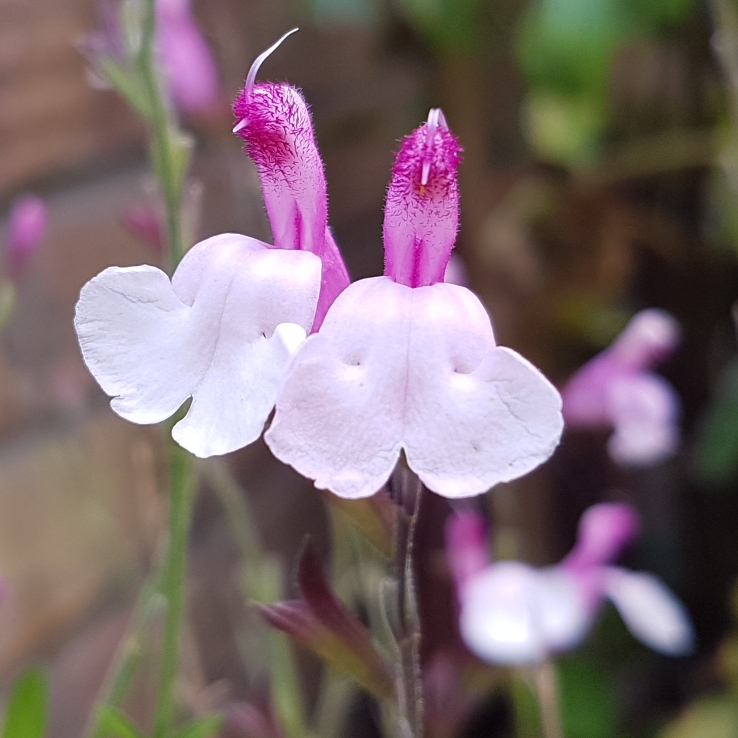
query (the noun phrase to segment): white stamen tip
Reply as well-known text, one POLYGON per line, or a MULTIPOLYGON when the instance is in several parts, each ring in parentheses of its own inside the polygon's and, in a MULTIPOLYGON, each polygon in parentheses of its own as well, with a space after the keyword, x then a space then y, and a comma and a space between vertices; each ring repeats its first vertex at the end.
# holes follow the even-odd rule
POLYGON ((244 128, 247 124, 247 120, 248 119, 244 118, 234 127, 232 131, 233 133, 237 133, 244 128))
POLYGON ((444 116, 439 108, 430 109, 426 125, 426 135, 424 157, 421 175, 421 185, 426 186, 429 178, 432 155, 432 147, 434 143, 439 124, 439 119, 444 116))
POLYGON ((428 182, 430 171, 430 161, 425 161, 422 166, 421 179, 421 185, 426 186, 428 182))
POLYGON ((248 95, 248 93, 254 85, 256 77, 260 68, 263 63, 282 43, 285 39, 296 32, 297 32, 298 28, 294 28, 285 34, 271 46, 257 57, 250 68, 245 84, 245 89, 248 95))

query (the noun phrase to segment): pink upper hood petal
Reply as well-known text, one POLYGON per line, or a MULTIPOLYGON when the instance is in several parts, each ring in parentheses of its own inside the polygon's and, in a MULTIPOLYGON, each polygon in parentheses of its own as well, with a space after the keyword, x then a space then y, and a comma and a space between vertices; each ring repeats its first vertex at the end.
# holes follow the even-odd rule
POLYGON ((431 285, 444 280, 445 273, 457 235, 459 214, 459 196, 457 171, 461 158, 461 149, 456 138, 449 130, 439 109, 431 110, 427 123, 417 129, 403 140, 394 164, 386 201, 384 225, 385 275, 406 286, 415 287, 431 285))
POLYGON ((512 350, 496 346, 489 318, 477 298, 465 288, 441 283, 413 289, 384 277, 358 281, 345 290, 332 306, 319 333, 311 337, 296 356, 276 408, 275 420, 264 438, 276 456, 316 482, 316 486, 350 499, 372 495, 386 482, 403 449, 410 466, 428 488, 450 498, 480 494, 499 482, 520 477, 547 459, 557 445, 563 425, 559 394, 540 372, 512 350))
POLYGON ((343 259, 327 224, 327 195, 323 164, 318 150, 308 107, 300 92, 289 84, 255 83, 254 79, 262 62, 281 42, 286 36, 255 60, 245 86, 234 100, 233 110, 238 122, 234 130, 245 142, 245 150, 257 166, 265 204, 272 231, 275 248, 310 251, 320 257, 323 262, 322 287, 313 330, 317 331, 334 298, 351 283, 343 259))

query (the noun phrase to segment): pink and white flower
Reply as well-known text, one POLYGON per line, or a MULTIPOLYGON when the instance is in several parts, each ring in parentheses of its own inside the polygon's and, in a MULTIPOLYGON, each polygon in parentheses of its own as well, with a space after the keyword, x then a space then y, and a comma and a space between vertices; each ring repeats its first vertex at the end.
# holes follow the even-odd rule
POLYGON ((615 462, 628 465, 646 465, 660 462, 674 453, 679 447, 679 431, 680 403, 675 391, 667 381, 649 370, 655 364, 669 356, 679 342, 679 325, 671 315, 657 308, 638 312, 612 346, 583 366, 570 380, 562 390, 564 420, 568 425, 585 428, 612 427, 613 433, 608 444, 608 451, 615 462))
POLYGON ((197 456, 205 457, 235 450, 257 440, 273 407, 292 355, 316 321, 316 308, 326 309, 332 296, 340 289, 335 274, 348 281, 339 252, 327 233, 324 177, 307 109, 298 92, 287 85, 254 85, 254 80, 265 54, 256 60, 236 105, 248 121, 238 128, 258 166, 275 240, 274 246, 237 234, 223 234, 199 243, 185 255, 171 279, 155 266, 109 267, 82 288, 74 322, 85 362, 104 391, 112 397, 112 410, 134 423, 157 423, 173 415, 189 397, 193 400, 185 416, 172 429, 175 440, 197 456))
POLYGON ((327 223, 327 194, 324 169, 316 143, 308 107, 299 90, 285 83, 256 83, 255 78, 261 64, 294 29, 256 59, 249 73, 245 85, 234 102, 233 110, 238 122, 233 131, 245 141, 245 149, 257 166, 266 207, 276 248, 304 250, 320 256, 323 266, 321 290, 314 328, 318 329, 329 307, 350 281, 345 265, 327 223))
POLYGON ((452 516, 447 527, 447 553, 461 608, 459 624, 462 637, 469 649, 484 660, 501 664, 539 663, 556 654, 576 647, 588 634, 605 599, 612 601, 632 634, 655 651, 672 656, 684 655, 693 649, 694 635, 688 613, 682 604, 659 579, 648 573, 630 571, 610 564, 638 533, 638 520, 634 510, 626 504, 603 503, 590 507, 581 518, 577 545, 557 566, 537 568, 514 560, 488 564, 486 542, 481 533, 483 523, 478 515, 468 513, 452 516))
POLYGON ((384 226, 385 276, 357 281, 342 292, 331 306, 319 331, 307 340, 295 358, 276 406, 275 417, 264 438, 275 455, 321 487, 348 499, 371 496, 386 483, 402 452, 411 468, 428 488, 449 498, 480 494, 499 482, 520 477, 548 459, 557 444, 563 427, 559 394, 537 369, 511 349, 497 346, 488 316, 478 298, 466 288, 442 282, 459 227, 457 171, 461 151, 440 110, 432 110, 427 122, 404 140, 396 159, 387 197, 384 226))

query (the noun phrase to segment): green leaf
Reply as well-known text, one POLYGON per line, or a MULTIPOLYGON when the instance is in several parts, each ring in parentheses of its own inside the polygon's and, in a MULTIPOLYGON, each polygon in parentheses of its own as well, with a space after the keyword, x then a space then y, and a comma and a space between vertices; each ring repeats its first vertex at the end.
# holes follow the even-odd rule
POLYGON ((319 20, 362 25, 375 23, 378 19, 378 12, 377 8, 372 0, 310 0, 310 4, 315 15, 319 20))
POLYGON ((222 715, 217 714, 208 715, 198 718, 183 725, 170 734, 170 738, 209 738, 215 734, 219 729, 223 721, 222 715))
POLYGON ((132 721, 119 709, 109 704, 102 704, 97 707, 98 715, 99 735, 109 738, 142 738, 142 734, 132 721))
POLYGON ((738 732, 738 703, 733 697, 724 695, 717 695, 701 698, 693 703, 674 721, 659 733, 658 738, 723 738, 727 736, 735 736, 738 732))
POLYGON ((42 738, 45 731, 48 715, 48 679, 45 671, 38 667, 33 667, 22 674, 14 683, 10 693, 3 729, 2 738, 42 738))
POLYGON ((611 58, 614 50, 630 28, 630 16, 618 0, 542 0, 532 6, 522 24, 518 44, 518 59, 531 85, 535 88, 568 95, 587 94, 603 97, 607 94, 608 77, 611 58))
POLYGON ((577 655, 560 659, 557 663, 560 696, 562 727, 567 738, 613 738, 616 728, 614 690, 609 674, 592 659, 585 656, 577 655))
POLYGON ((714 484, 727 484, 738 478, 738 359, 732 362, 724 372, 720 380, 715 397, 710 406, 703 421, 698 442, 697 459, 697 471, 703 481, 714 484))
POLYGON ((474 48, 480 36, 481 4, 480 0, 401 0, 400 4, 404 9, 411 22, 419 28, 434 46, 443 51, 456 51, 474 48))
POLYGON ((151 118, 151 108, 143 88, 140 78, 137 74, 110 58, 104 58, 100 63, 99 72, 110 84, 139 114, 147 120, 151 118))

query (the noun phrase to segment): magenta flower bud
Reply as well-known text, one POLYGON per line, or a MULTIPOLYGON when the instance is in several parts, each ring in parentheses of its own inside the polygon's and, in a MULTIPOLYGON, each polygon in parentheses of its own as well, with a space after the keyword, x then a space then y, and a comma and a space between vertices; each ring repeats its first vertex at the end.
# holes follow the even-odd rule
POLYGON ((314 330, 319 327, 328 308, 350 281, 340 253, 327 226, 327 192, 323 166, 315 139, 311 117, 305 100, 297 89, 285 83, 255 83, 256 76, 262 63, 293 30, 256 59, 248 75, 245 85, 234 101, 233 110, 238 122, 233 131, 245 141, 245 150, 257 166, 275 247, 281 249, 310 251, 323 260, 322 283, 314 330))
POLYGON ((22 275, 36 250, 46 231, 47 225, 47 210, 43 200, 34 195, 26 195, 17 199, 11 206, 7 222, 5 253, 6 270, 11 277, 17 277, 22 275))
POLYGON ((562 562, 562 566, 573 572, 609 563, 618 557, 623 549, 639 535, 640 523, 636 512, 630 505, 623 503, 601 503, 588 508, 580 519, 577 544, 562 562))
POLYGON ((412 287, 431 285, 443 281, 457 234, 459 213, 459 198, 457 172, 462 150, 456 138, 449 130, 441 109, 431 109, 427 122, 404 139, 395 161, 387 195, 384 224, 385 274, 400 284, 412 287))
POLYGON ((217 100, 219 92, 217 69, 211 51, 200 30, 191 10, 189 0, 156 0, 157 30, 160 57, 165 73, 170 94, 173 102, 178 109, 188 113, 204 112, 212 107, 217 100))
POLYGON ((450 570, 461 599, 461 594, 465 585, 471 577, 479 573, 490 563, 487 545, 487 533, 484 517, 478 513, 469 511, 451 515, 446 524, 445 534, 447 559, 450 570))
POLYGON ((127 231, 150 247, 155 253, 160 254, 164 253, 166 242, 165 227, 162 216, 157 207, 143 203, 138 203, 130 206, 121 214, 120 219, 121 224, 127 231))

